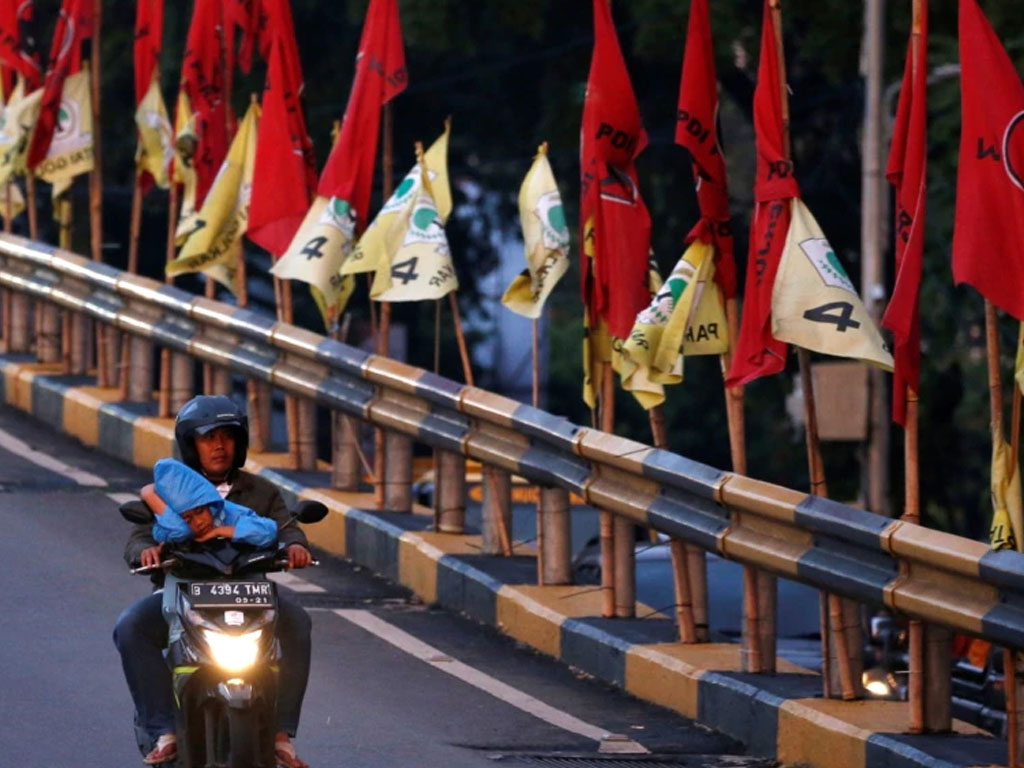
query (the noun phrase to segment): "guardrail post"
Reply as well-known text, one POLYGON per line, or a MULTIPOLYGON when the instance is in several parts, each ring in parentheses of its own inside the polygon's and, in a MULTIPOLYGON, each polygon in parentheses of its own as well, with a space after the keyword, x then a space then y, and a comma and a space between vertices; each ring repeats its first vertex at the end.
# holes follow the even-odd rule
POLYGON ((295 454, 297 461, 296 469, 307 471, 317 470, 316 429, 316 405, 313 401, 298 397, 296 404, 297 418, 297 434, 294 438, 296 450, 295 454))
POLYGON ((571 564, 571 517, 568 491, 561 488, 542 488, 540 490, 540 504, 538 550, 540 583, 544 585, 566 585, 572 583, 571 564))
POLYGON ((503 554, 507 556, 512 554, 511 533, 511 477, 508 473, 494 467, 485 465, 482 470, 483 475, 482 538, 482 549, 484 554, 503 554))
POLYGON ((23 353, 28 351, 30 338, 29 325, 30 302, 24 294, 16 291, 10 291, 11 311, 11 333, 8 342, 8 350, 12 352, 23 353))
POLYGON ((616 515, 614 519, 614 578, 615 616, 619 618, 635 618, 636 589, 635 556, 635 524, 627 518, 616 515))
POLYGON ((232 388, 231 383, 230 372, 226 369, 210 364, 204 364, 204 379, 203 384, 204 394, 211 395, 221 395, 230 396, 232 388))
POLYGON ((465 486, 466 464, 464 455, 448 451, 436 450, 436 458, 435 517, 435 526, 437 531, 444 533, 461 534, 465 529, 465 486))
MULTIPOLYGON (((137 402, 149 402, 152 396, 153 386, 153 351, 151 342, 141 337, 131 335, 129 341, 129 368, 122 370, 122 377, 127 378, 127 396, 130 401, 137 402)), ((111 352, 112 358, 117 361, 117 356, 111 352)))
POLYGON ((194 391, 195 365, 193 358, 185 354, 177 353, 171 353, 170 373, 169 404, 172 416, 193 397, 194 391))
POLYGON ((358 443, 359 437, 359 422, 355 417, 336 411, 333 415, 332 446, 332 460, 331 483, 334 489, 353 492, 358 491, 362 474, 361 462, 358 443))
POLYGON ((384 446, 387 460, 383 484, 383 506, 385 510, 396 512, 411 512, 412 506, 411 496, 413 443, 411 438, 397 432, 385 431, 384 446))
POLYGON ((61 322, 58 308, 54 305, 40 301, 39 324, 36 335, 36 348, 38 361, 42 363, 58 362, 61 358, 61 322))
POLYGON ((952 727, 952 682, 951 678, 952 648, 952 637, 950 631, 942 627, 929 624, 924 626, 924 679, 925 683, 924 700, 925 705, 924 720, 924 728, 926 732, 936 733, 949 732, 952 727))
POLYGON ((91 350, 92 338, 91 323, 85 315, 75 312, 70 315, 69 369, 70 374, 81 375, 87 373, 91 360, 91 350))
POLYGON ((271 437, 272 399, 272 391, 269 385, 259 380, 252 379, 246 382, 246 391, 248 411, 250 426, 250 446, 254 453, 263 453, 269 451, 271 437))

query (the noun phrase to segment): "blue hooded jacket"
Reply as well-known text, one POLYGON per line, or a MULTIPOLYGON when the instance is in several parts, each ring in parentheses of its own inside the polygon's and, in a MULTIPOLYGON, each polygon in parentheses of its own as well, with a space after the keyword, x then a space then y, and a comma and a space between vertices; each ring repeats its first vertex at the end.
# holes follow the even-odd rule
POLYGON ((192 538, 192 532, 182 516, 185 511, 204 506, 209 507, 216 525, 234 526, 235 532, 232 541, 247 543, 259 547, 267 547, 277 539, 277 525, 274 520, 258 515, 251 509, 222 499, 213 484, 199 473, 179 461, 172 459, 161 459, 154 465, 154 481, 156 493, 167 505, 163 514, 157 515, 153 528, 153 539, 159 543, 169 542, 178 543, 192 538))

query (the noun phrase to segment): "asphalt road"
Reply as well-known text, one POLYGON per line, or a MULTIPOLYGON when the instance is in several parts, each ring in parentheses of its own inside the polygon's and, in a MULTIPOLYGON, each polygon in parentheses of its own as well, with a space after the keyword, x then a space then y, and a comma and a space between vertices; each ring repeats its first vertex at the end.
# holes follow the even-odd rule
MULTIPOLYGON (((306 581, 298 595, 314 618, 313 667, 297 744, 300 755, 316 768, 388 766, 609 765, 596 739, 580 734, 580 727, 621 734, 648 749, 661 765, 712 766, 771 765, 745 757, 737 743, 663 709, 646 704, 522 647, 486 627, 418 603, 407 591, 345 561, 324 557, 322 566, 296 574, 306 581), (525 701, 539 717, 509 703, 509 697, 525 701), (576 731, 557 724, 569 715, 576 731)), ((110 635, 121 609, 147 592, 147 579, 129 575, 120 555, 128 528, 116 511, 118 494, 130 493, 149 480, 147 475, 50 430, 18 412, 0 406, 0 734, 0 766, 81 768, 141 765, 131 726, 131 703, 110 635)))

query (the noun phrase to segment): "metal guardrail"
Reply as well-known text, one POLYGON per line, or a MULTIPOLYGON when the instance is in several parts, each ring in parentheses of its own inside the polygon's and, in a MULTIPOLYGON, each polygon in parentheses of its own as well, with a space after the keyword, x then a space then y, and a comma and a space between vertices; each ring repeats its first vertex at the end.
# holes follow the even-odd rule
POLYGON ((993 552, 982 543, 891 519, 783 487, 722 471, 666 451, 574 424, 563 418, 474 387, 463 385, 418 368, 372 354, 248 310, 236 308, 42 244, 11 236, 0 237, 0 285, 87 315, 160 345, 260 381, 416 440, 512 472, 541 485, 561 487, 579 494, 589 503, 731 559, 862 602, 886 606, 909 617, 970 633, 1009 647, 1024 648, 1024 555, 1010 551, 993 552))

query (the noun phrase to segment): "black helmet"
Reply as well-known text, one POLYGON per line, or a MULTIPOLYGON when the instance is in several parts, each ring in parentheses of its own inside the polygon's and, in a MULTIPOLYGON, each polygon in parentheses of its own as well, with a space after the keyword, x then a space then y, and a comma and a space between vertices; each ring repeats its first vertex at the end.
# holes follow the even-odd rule
POLYGON ((238 469, 244 465, 249 441, 248 420, 245 411, 227 396, 221 395, 201 395, 193 398, 180 408, 175 421, 175 438, 183 462, 197 471, 202 471, 195 445, 195 437, 206 433, 219 427, 233 427, 235 434, 235 451, 233 469, 238 469))

